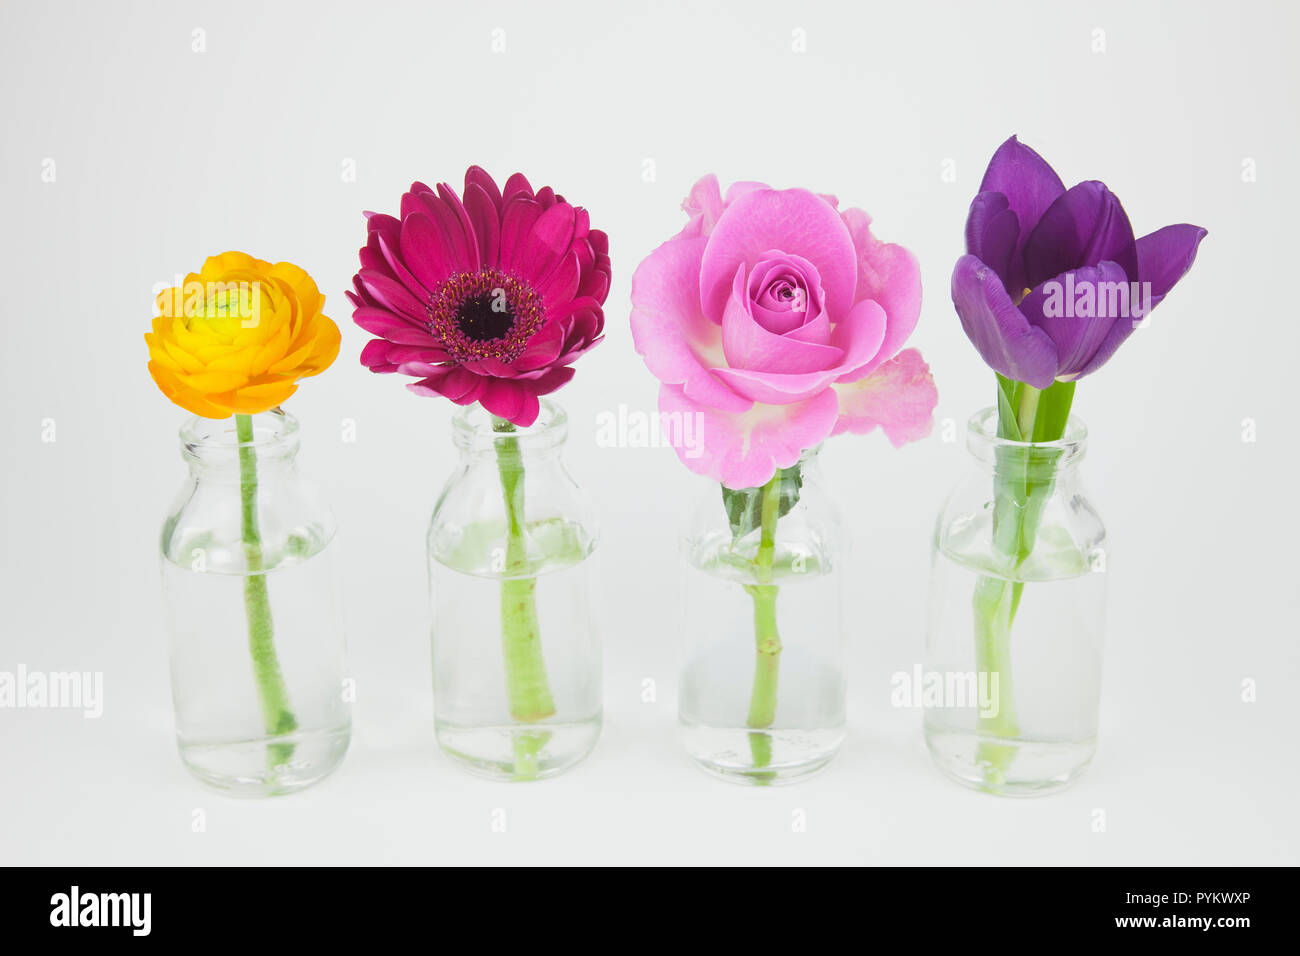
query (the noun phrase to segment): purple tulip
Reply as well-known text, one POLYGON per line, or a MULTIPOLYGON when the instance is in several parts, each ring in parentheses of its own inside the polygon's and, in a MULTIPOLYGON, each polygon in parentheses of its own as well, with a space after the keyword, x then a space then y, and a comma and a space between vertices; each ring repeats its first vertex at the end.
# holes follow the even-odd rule
POLYGON ((967 254, 958 259, 952 278, 952 298, 966 333, 990 368, 1009 378, 1043 390, 1055 380, 1074 380, 1099 369, 1190 268, 1206 229, 1188 224, 1170 225, 1136 240, 1120 200, 1101 182, 1087 180, 1067 190, 1048 162, 1013 136, 1001 145, 991 159, 966 223, 967 254))

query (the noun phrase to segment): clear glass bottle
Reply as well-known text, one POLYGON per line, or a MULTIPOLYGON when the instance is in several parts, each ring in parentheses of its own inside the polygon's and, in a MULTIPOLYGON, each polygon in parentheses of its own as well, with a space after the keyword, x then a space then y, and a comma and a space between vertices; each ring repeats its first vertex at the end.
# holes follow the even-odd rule
POLYGON ((560 774, 587 756, 595 746, 602 724, 601 650, 592 607, 592 556, 597 540, 596 524, 588 504, 560 457, 567 432, 566 416, 559 406, 544 398, 537 422, 524 429, 495 418, 475 403, 453 418, 453 440, 461 459, 435 506, 428 533, 432 627, 432 651, 436 737, 443 750, 469 772, 499 780, 537 780, 560 774))
POLYGON ((300 430, 296 419, 278 410, 223 420, 193 418, 180 430, 182 453, 191 473, 163 527, 161 539, 163 588, 169 636, 172 687, 180 755, 187 768, 206 785, 239 795, 275 795, 299 790, 323 778, 341 763, 350 742, 351 722, 341 611, 330 549, 336 530, 332 514, 301 477, 296 464, 300 430))
POLYGON ((796 780, 823 768, 835 755, 845 735, 845 687, 842 620, 842 560, 846 550, 839 513, 822 486, 816 448, 762 487, 728 492, 711 485, 694 512, 681 545, 686 572, 682 627, 687 642, 679 689, 679 718, 685 750, 703 769, 727 779, 749 784, 776 784, 796 780))
POLYGON ((1079 467, 1086 447, 1086 428, 1072 416, 1060 441, 1034 444, 997 438, 997 410, 989 407, 970 419, 967 445, 974 466, 947 501, 935 527, 928 618, 924 732, 931 755, 943 773, 968 786, 1003 795, 1034 795, 1065 787, 1085 770, 1094 753, 1098 719, 1104 621, 1106 552, 1104 526, 1083 491, 1079 467))

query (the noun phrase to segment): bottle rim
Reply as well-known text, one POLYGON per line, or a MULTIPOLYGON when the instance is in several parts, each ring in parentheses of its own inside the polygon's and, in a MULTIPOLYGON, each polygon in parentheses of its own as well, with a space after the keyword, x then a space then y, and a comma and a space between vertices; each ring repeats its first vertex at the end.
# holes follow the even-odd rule
POLYGON ((461 408, 452 418, 452 435, 455 446, 463 452, 492 452, 512 438, 523 452, 541 452, 559 447, 567 437, 568 415, 558 403, 546 398, 541 398, 538 418, 529 426, 512 425, 510 430, 496 430, 497 418, 478 402, 461 408))
POLYGON ((1087 445, 1088 432, 1085 423, 1073 414, 1068 417, 1063 437, 1059 440, 1047 442, 1025 442, 1002 438, 997 435, 998 419, 998 407, 992 406, 980 410, 968 420, 967 448, 974 456, 982 461, 997 462, 999 450, 1027 455, 1032 459, 1051 463, 1058 468, 1074 464, 1083 458, 1087 445))
POLYGON ((179 433, 183 456, 188 460, 205 464, 237 462, 239 448, 255 448, 259 460, 292 455, 298 448, 300 425, 296 417, 278 407, 252 415, 253 439, 248 441, 239 441, 234 416, 223 419, 212 419, 196 416, 189 418, 182 426, 179 433))

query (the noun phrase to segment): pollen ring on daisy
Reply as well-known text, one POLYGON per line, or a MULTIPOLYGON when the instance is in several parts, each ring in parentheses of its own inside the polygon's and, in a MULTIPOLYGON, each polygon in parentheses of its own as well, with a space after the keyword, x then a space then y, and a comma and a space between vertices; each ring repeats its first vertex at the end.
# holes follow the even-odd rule
POLYGON ((431 333, 439 338, 451 358, 458 362, 491 359, 509 363, 519 356, 547 319, 544 300, 530 285, 514 276, 496 269, 485 269, 475 272, 461 272, 451 275, 434 290, 426 306, 431 333))

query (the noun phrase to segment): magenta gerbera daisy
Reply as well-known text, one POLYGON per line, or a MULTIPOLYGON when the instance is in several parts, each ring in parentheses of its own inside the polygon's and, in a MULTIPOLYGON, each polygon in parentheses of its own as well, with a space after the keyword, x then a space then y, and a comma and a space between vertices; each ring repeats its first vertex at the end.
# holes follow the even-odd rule
POLYGON ((395 372, 419 378, 407 387, 420 394, 444 396, 459 404, 481 403, 488 411, 521 427, 533 424, 539 413, 539 397, 553 392, 573 378, 572 362, 602 339, 604 320, 602 305, 609 291, 611 270, 606 234, 590 228, 588 213, 546 187, 535 192, 522 174, 511 175, 501 190, 485 171, 474 165, 465 174, 463 198, 445 183, 434 190, 417 181, 401 199, 400 217, 367 212, 367 238, 351 293, 356 324, 376 336, 363 350, 360 361, 374 372, 395 372))

